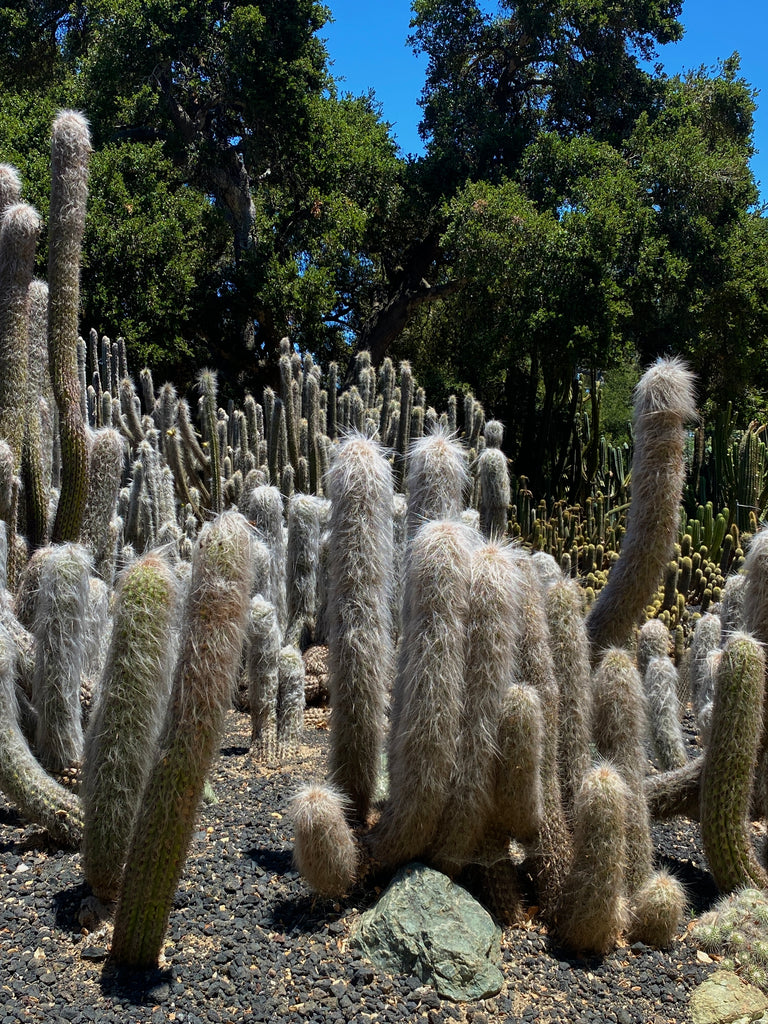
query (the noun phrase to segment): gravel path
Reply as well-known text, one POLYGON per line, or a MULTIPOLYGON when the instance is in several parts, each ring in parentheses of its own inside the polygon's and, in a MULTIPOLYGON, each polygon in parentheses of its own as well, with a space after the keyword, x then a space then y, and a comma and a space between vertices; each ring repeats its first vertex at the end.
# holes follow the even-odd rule
MULTIPOLYGON (((689 991, 718 965, 702 960, 685 933, 668 953, 639 946, 621 948, 603 959, 577 960, 560 950, 538 926, 506 930, 502 942, 504 990, 483 1003, 451 1004, 415 978, 381 977, 348 944, 349 930, 373 897, 360 893, 344 906, 312 899, 292 867, 290 830, 285 814, 288 799, 302 782, 323 778, 328 725, 322 715, 307 726, 305 746, 291 763, 270 770, 253 763, 247 753, 249 717, 234 711, 229 715, 225 742, 211 778, 220 802, 203 808, 170 921, 165 969, 149 975, 118 976, 105 964, 109 935, 83 934, 76 915, 86 893, 77 854, 51 848, 38 828, 26 826, 0 796, 0 982, 3 994, 0 1024, 40 1021, 209 1022, 426 1022, 470 1021, 475 1024, 503 1021, 640 1024, 671 1024, 688 1020, 689 991)), ((709 906, 716 896, 694 829, 673 823, 655 829, 660 858, 686 883, 695 913, 709 906)))

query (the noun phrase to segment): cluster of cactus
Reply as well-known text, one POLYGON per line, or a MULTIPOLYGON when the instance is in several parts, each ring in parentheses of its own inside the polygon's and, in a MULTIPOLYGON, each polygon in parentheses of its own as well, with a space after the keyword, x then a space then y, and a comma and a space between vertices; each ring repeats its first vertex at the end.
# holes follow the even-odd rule
POLYGON ((692 938, 707 952, 717 956, 721 969, 734 970, 746 981, 768 992, 768 895, 763 889, 745 888, 720 899, 714 908, 699 919, 692 930, 692 938))
POLYGON ((89 145, 84 118, 66 111, 54 125, 49 285, 31 279, 39 217, 21 202, 18 175, 0 166, 0 790, 59 842, 82 846, 82 865, 99 913, 115 911, 113 959, 140 967, 156 963, 223 715, 236 698, 251 714, 253 757, 270 761, 288 755, 302 739, 307 649, 325 643, 332 714, 329 779, 304 791, 294 803, 297 862, 319 893, 342 894, 374 866, 391 868, 419 856, 454 875, 477 864, 497 912, 511 919, 522 913, 522 873, 532 876, 542 912, 569 945, 605 952, 624 934, 664 946, 677 928, 683 898, 675 880, 652 869, 650 818, 684 812, 700 818, 705 847, 718 885, 763 884, 764 870, 751 851, 745 815, 768 804, 753 778, 767 745, 761 732, 763 635, 761 537, 755 539, 741 574, 724 577, 742 564, 740 533, 708 505, 679 533, 685 419, 693 413, 690 374, 673 359, 652 368, 638 387, 631 475, 619 449, 598 448, 597 482, 583 509, 560 502, 536 504, 523 478, 511 486, 501 427, 470 394, 438 415, 404 364, 373 367, 366 352, 358 355, 348 385, 283 343, 277 390, 219 408, 215 373, 202 371, 195 411, 168 383, 157 391, 148 369, 131 381, 123 340, 77 338, 77 288, 89 145), (688 761, 679 730, 678 692, 668 625, 701 722, 705 754, 688 761), (56 781, 82 766, 79 796, 56 781), (623 647, 648 617, 637 643, 637 664, 623 647), (728 625, 715 631, 706 604, 719 607, 728 625), (647 778, 647 741, 661 771, 647 778), (686 631, 697 622, 691 654, 683 658, 686 631))
MULTIPOLYGON (((635 409, 636 452, 632 470, 634 488, 625 547, 609 576, 602 601, 587 608, 582 587, 546 551, 531 552, 498 536, 487 517, 459 507, 431 513, 426 489, 443 490, 450 475, 466 498, 467 450, 438 432, 414 448, 405 489, 423 521, 406 542, 400 635, 375 627, 365 662, 349 661, 350 646, 359 659, 360 621, 341 618, 329 639, 332 681, 331 764, 327 783, 312 783, 293 799, 297 865, 315 891, 337 897, 377 873, 419 857, 456 876, 472 866, 483 876, 487 897, 500 915, 513 920, 523 913, 524 876, 534 879, 537 905, 566 945, 604 953, 623 936, 662 946, 670 944, 686 904, 681 885, 667 873, 654 871, 650 822, 673 811, 701 819, 703 840, 719 884, 729 887, 754 866, 743 816, 751 797, 753 761, 759 747, 762 655, 752 635, 738 634, 730 641, 715 680, 721 710, 704 755, 691 758, 684 743, 672 636, 659 618, 643 622, 678 538, 685 423, 693 414, 691 375, 676 361, 663 361, 649 370, 638 387, 635 409), (386 733, 376 734, 389 674, 391 693, 386 733), (665 480, 665 500, 649 515, 650 490, 665 480), (728 797, 738 762, 747 762, 740 794, 728 797), (752 755, 733 750, 750 721, 752 755), (350 750, 351 729, 370 738, 350 750), (746 692, 750 699, 728 701, 727 694, 746 692), (370 669, 374 664, 384 669, 374 683, 370 669), (334 740, 335 715, 343 727, 334 740)), ((392 494, 382 482, 388 463, 376 441, 353 437, 338 450, 333 474, 355 544, 377 568, 370 582, 354 554, 331 567, 333 592, 359 610, 380 606, 381 565, 392 556, 389 534, 370 505, 376 494, 385 506, 378 515, 394 515, 392 494)))

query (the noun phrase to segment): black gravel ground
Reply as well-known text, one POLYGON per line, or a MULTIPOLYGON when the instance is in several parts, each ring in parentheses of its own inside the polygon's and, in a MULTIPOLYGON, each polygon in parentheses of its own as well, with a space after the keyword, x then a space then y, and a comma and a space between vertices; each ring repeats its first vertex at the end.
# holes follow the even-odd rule
MULTIPOLYGON (((285 814, 289 798, 302 782, 323 778, 327 735, 323 719, 308 726, 305 746, 291 763, 268 770, 248 757, 249 718, 232 711, 222 752, 211 777, 220 802, 203 808, 170 921, 163 970, 131 976, 116 975, 107 962, 108 934, 86 934, 77 921, 81 901, 86 894, 77 854, 52 848, 38 828, 25 825, 0 797, 0 1024, 27 1022, 238 1022, 243 1021, 338 1022, 470 1021, 475 1024, 503 1021, 639 1024, 687 1022, 690 991, 718 965, 702 959, 685 931, 668 953, 640 945, 621 948, 603 959, 576 959, 559 948, 537 925, 506 930, 501 944, 505 985, 499 996, 479 1003, 452 1004, 414 978, 382 976, 348 946, 349 930, 373 897, 361 894, 345 906, 312 899, 292 866, 290 830, 285 814)), ((681 822, 655 829, 660 858, 687 886, 694 916, 717 898, 694 827, 681 822)))

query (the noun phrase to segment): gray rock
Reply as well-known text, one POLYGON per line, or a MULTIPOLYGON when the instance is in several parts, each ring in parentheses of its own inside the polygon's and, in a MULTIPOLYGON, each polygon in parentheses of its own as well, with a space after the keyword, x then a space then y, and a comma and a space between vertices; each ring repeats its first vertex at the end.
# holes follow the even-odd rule
POLYGON ((441 997, 457 1001, 484 999, 499 992, 504 978, 495 962, 499 960, 501 931, 486 910, 463 889, 443 874, 418 863, 412 863, 400 869, 374 908, 363 914, 350 942, 365 953, 379 969, 389 973, 416 977, 435 988, 441 997))
POLYGON ((690 1007, 693 1024, 749 1024, 749 1022, 767 1020, 768 1001, 761 991, 745 983, 734 972, 719 970, 714 973, 692 993, 690 1007))

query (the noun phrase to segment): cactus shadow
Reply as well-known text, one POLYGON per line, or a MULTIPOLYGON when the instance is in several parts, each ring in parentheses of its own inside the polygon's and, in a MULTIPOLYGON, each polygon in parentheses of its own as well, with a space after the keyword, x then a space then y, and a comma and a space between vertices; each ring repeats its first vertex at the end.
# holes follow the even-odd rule
POLYGON ((169 968, 152 968, 143 970, 118 966, 107 959, 102 971, 99 984, 102 996, 138 1007, 155 1006, 170 994, 170 987, 173 982, 173 971, 169 968))
POLYGON ((83 878, 76 883, 58 891, 53 896, 54 917, 56 925, 61 931, 76 934, 80 933, 81 926, 78 920, 78 913, 82 902, 86 897, 91 895, 91 889, 83 878))
POLYGON ((294 870, 293 866, 292 853, 291 849, 278 849, 266 846, 254 846, 243 851, 244 855, 249 858, 266 872, 284 875, 294 870))

